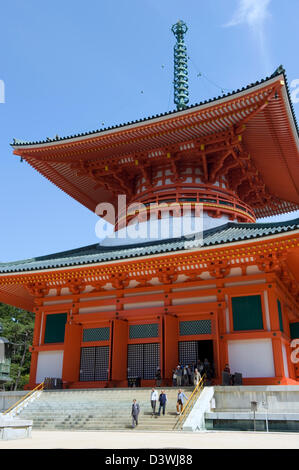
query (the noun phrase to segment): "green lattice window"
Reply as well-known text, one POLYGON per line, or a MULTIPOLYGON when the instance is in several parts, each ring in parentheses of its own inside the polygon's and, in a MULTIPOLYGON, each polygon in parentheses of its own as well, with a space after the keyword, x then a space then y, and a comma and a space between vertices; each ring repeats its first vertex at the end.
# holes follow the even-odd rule
POLYGON ((146 324, 130 325, 129 330, 129 337, 130 339, 143 338, 153 338, 158 337, 158 325, 159 324, 156 323, 152 324, 146 324))
POLYGON ((83 332, 83 340, 84 342, 97 341, 108 341, 110 336, 110 328, 108 327, 101 327, 99 328, 92 328, 84 329, 83 332))
POLYGON ((290 335, 291 339, 299 339, 299 322, 295 322, 297 323, 290 323, 290 335))
POLYGON ((212 332, 212 324, 211 320, 196 320, 192 321, 181 321, 179 325, 179 329, 180 333, 181 336, 192 335, 200 335, 211 334, 212 332))
POLYGON ((64 341, 65 330, 65 326, 67 319, 67 313, 60 313, 58 314, 48 314, 46 318, 45 334, 44 339, 44 343, 63 343, 64 341))
POLYGON ((281 332, 283 332, 284 331, 283 324, 282 310, 281 305, 281 303, 278 299, 277 301, 278 309, 279 323, 281 332))
POLYGON ((261 295, 256 295, 254 296, 250 296, 236 297, 232 298, 232 307, 233 319, 234 331, 263 330, 263 319, 262 310, 261 295))

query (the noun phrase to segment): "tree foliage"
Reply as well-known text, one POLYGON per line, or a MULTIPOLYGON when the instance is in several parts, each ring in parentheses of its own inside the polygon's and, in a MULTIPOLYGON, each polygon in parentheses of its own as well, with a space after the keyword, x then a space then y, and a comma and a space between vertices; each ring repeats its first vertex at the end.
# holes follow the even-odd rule
POLYGON ((9 340, 12 344, 11 370, 10 372, 11 382, 7 382, 5 385, 5 390, 22 390, 29 380, 30 364, 31 356, 29 352, 29 347, 32 343, 34 324, 34 314, 15 307, 0 303, 0 322, 3 328, 1 335, 9 340))

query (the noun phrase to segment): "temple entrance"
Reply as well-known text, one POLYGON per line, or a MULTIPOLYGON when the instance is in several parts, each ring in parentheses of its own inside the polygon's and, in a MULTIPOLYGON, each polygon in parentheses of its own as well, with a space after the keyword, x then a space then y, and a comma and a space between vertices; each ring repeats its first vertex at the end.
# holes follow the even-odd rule
POLYGON ((109 364, 109 346, 101 346, 99 347, 85 347, 81 348, 80 375, 79 381, 104 381, 108 380, 109 364))
POLYGON ((199 359, 202 363, 206 358, 210 363, 212 367, 214 363, 213 344, 213 340, 202 340, 200 341, 179 341, 179 363, 183 365, 183 366, 187 365, 191 366, 198 363, 199 359))
POLYGON ((141 344, 128 344, 128 372, 127 374, 128 378, 138 378, 148 380, 154 379, 156 374, 157 368, 161 367, 160 366, 160 343, 145 343, 141 344))

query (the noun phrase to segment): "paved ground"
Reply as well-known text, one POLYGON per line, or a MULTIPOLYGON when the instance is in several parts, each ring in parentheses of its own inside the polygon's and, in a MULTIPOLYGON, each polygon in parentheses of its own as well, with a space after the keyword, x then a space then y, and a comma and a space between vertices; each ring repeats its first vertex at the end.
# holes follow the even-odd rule
POLYGON ((181 449, 299 449, 299 433, 274 433, 232 432, 202 432, 198 433, 176 432, 145 432, 133 430, 131 432, 123 431, 116 432, 108 431, 104 432, 96 431, 89 432, 79 431, 32 431, 32 437, 29 439, 22 439, 6 441, 0 441, 0 450, 3 449, 164 449, 168 448, 181 449))

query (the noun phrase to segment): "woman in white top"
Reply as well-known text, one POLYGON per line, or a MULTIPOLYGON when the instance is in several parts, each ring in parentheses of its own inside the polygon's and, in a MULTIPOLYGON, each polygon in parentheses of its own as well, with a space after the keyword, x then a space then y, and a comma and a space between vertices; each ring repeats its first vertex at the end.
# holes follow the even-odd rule
POLYGON ((194 372, 194 386, 196 386, 199 382, 201 379, 201 375, 197 368, 196 368, 194 372))
POLYGON ((158 400, 158 391, 153 388, 152 389, 151 396, 150 398, 152 410, 152 415, 154 415, 156 411, 156 404, 158 400))

